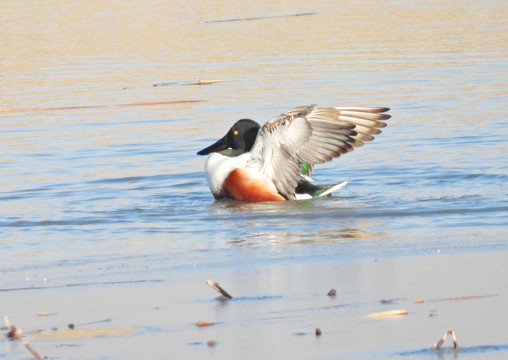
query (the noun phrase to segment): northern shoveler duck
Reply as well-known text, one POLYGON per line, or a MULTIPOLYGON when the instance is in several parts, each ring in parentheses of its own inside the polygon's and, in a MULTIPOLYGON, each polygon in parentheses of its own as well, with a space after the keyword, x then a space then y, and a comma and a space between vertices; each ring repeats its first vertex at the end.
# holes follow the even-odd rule
POLYGON ((231 198, 237 200, 257 202, 302 199, 328 196, 347 183, 345 182, 330 186, 317 186, 311 183, 310 175, 314 165, 326 162, 349 152, 366 142, 374 139, 373 135, 382 133, 379 129, 387 125, 382 121, 392 117, 386 113, 390 108, 378 107, 320 107, 312 105, 294 108, 272 119, 261 127, 257 122, 247 119, 238 120, 230 129, 225 136, 210 146, 198 152, 198 155, 210 155, 205 164, 207 182, 215 198, 231 198))

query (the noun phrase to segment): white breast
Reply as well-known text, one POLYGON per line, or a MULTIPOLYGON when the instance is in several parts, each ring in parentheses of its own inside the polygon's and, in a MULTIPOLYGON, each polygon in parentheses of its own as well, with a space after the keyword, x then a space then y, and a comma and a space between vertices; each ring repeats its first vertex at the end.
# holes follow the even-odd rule
POLYGON ((225 156, 219 153, 212 153, 207 160, 205 164, 206 179, 212 193, 216 197, 220 197, 222 185, 224 181, 232 170, 245 167, 250 157, 250 153, 245 153, 241 155, 233 157, 225 156))

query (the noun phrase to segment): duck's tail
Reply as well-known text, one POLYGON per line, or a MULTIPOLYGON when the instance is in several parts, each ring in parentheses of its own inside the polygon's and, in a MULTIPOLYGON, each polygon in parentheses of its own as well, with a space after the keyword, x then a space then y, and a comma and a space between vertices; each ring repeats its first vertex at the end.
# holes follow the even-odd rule
POLYGON ((349 181, 348 179, 337 184, 331 185, 320 185, 322 186, 312 184, 307 177, 302 177, 296 189, 296 193, 295 195, 297 200, 325 197, 331 196, 335 192, 345 186, 349 181))

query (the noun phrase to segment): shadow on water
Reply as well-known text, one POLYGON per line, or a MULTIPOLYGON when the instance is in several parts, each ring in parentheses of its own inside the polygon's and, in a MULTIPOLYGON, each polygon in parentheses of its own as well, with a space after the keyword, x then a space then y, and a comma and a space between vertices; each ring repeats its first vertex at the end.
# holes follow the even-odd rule
POLYGON ((374 226, 378 220, 366 221, 362 218, 360 206, 351 202, 349 198, 333 198, 280 202, 252 203, 227 200, 214 201, 209 207, 210 221, 220 222, 229 229, 235 229, 235 234, 227 241, 235 246, 248 246, 267 242, 271 244, 291 244, 324 243, 343 241, 354 241, 364 239, 385 240, 382 231, 371 231, 369 228, 374 226), (356 219, 359 214, 360 220, 356 219))
POLYGON ((439 359, 457 359, 461 356, 458 355, 477 355, 501 352, 505 352, 508 351, 508 344, 501 344, 499 345, 484 345, 465 347, 459 347, 455 349, 451 347, 436 350, 432 348, 428 348, 419 350, 403 352, 399 352, 394 354, 395 356, 410 357, 431 357, 439 359))

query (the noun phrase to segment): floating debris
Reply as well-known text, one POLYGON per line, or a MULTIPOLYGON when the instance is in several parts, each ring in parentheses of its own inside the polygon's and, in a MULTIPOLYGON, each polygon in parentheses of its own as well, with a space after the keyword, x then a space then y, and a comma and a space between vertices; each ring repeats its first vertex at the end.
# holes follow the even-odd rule
POLYGON ((108 319, 105 319, 93 321, 78 324, 77 326, 84 326, 93 325, 101 323, 111 322, 112 321, 109 317, 108 319))
POLYGON ((389 304, 394 304, 401 300, 406 300, 402 298, 394 298, 392 299, 383 299, 379 302, 384 305, 389 304))
POLYGON ((183 85, 212 85, 214 84, 226 82, 228 80, 198 80, 193 82, 182 84, 183 85))
POLYGON ((332 288, 327 294, 327 296, 331 297, 335 297, 337 292, 336 290, 332 288))
POLYGON ((214 322, 202 321, 200 321, 196 323, 196 326, 199 327, 204 327, 216 325, 215 324, 214 322))
POLYGON ((210 347, 214 347, 216 345, 216 341, 214 340, 209 340, 207 343, 208 346, 210 347))
POLYGON ((207 279, 206 284, 210 286, 216 290, 228 299, 232 299, 234 297, 231 295, 221 287, 220 286, 218 283, 207 279))
POLYGON ((397 310, 394 310, 382 312, 368 314, 367 317, 390 317, 406 315, 408 314, 407 310, 401 309, 397 310))
POLYGON ((213 20, 205 21, 205 23, 217 23, 226 22, 245 21, 262 20, 278 18, 295 17, 304 16, 308 16, 317 14, 319 12, 308 12, 306 13, 301 13, 285 15, 260 16, 256 17, 238 18, 227 19, 221 20, 213 20))
MULTIPOLYGON (((146 102, 139 102, 122 104, 104 105, 94 105, 72 106, 59 107, 29 108, 14 108, 0 109, 0 113, 26 112, 44 111, 69 110, 99 108, 123 107, 142 106, 163 105, 176 104, 195 103, 200 102, 204 102, 207 100, 181 100, 179 101, 168 101, 146 102)), ((2 291, 6 291, 3 288, 2 291)))
POLYGON ((443 299, 429 300, 432 301, 450 301, 465 300, 478 299, 482 298, 493 297, 497 296, 497 294, 489 294, 485 295, 476 295, 462 296, 447 298, 443 299))
POLYGON ((429 314, 429 315, 427 316, 432 317, 438 316, 437 311, 436 309, 432 309, 429 314))
POLYGON ((12 341, 20 340, 22 337, 22 331, 21 329, 16 327, 10 323, 10 322, 7 315, 6 316, 5 314, 4 319, 6 326, 8 329, 9 330, 7 334, 8 339, 12 341))
POLYGON ((34 356, 36 360, 43 360, 43 359, 39 354, 28 342, 24 342, 24 344, 28 351, 34 356))
POLYGON ((22 330, 12 325, 10 325, 8 334, 7 335, 8 339, 13 341, 20 340, 22 337, 22 330))
POLYGON ((37 313, 37 316, 41 316, 39 317, 46 316, 53 316, 58 314, 54 313, 44 312, 41 312, 37 313))
MULTIPOLYGON (((162 279, 148 279, 146 280, 126 280, 114 281, 98 282, 76 283, 72 283, 60 285, 46 286, 34 286, 30 287, 10 288, 0 288, 0 292, 14 291, 35 290, 58 288, 85 286, 105 285, 128 284, 143 283, 162 282, 166 281, 162 279)), ((2 110, 0 108, 0 113, 2 110)))
MULTIPOLYGON (((485 298, 499 296, 496 294, 488 294, 484 295, 474 295, 462 296, 446 298, 435 299, 425 300, 425 301, 430 302, 449 301, 453 301, 468 300, 485 298)), ((424 301, 424 299, 420 299, 415 302, 420 304, 425 302, 424 301)))
POLYGON ((154 87, 164 86, 177 85, 177 82, 164 82, 162 83, 154 83, 153 86, 154 87))
POLYGON ((433 345, 434 350, 439 350, 443 344, 449 334, 451 336, 453 344, 453 348, 456 349, 457 349, 458 345, 457 340, 455 334, 453 330, 447 330, 442 337, 437 343, 433 345))

